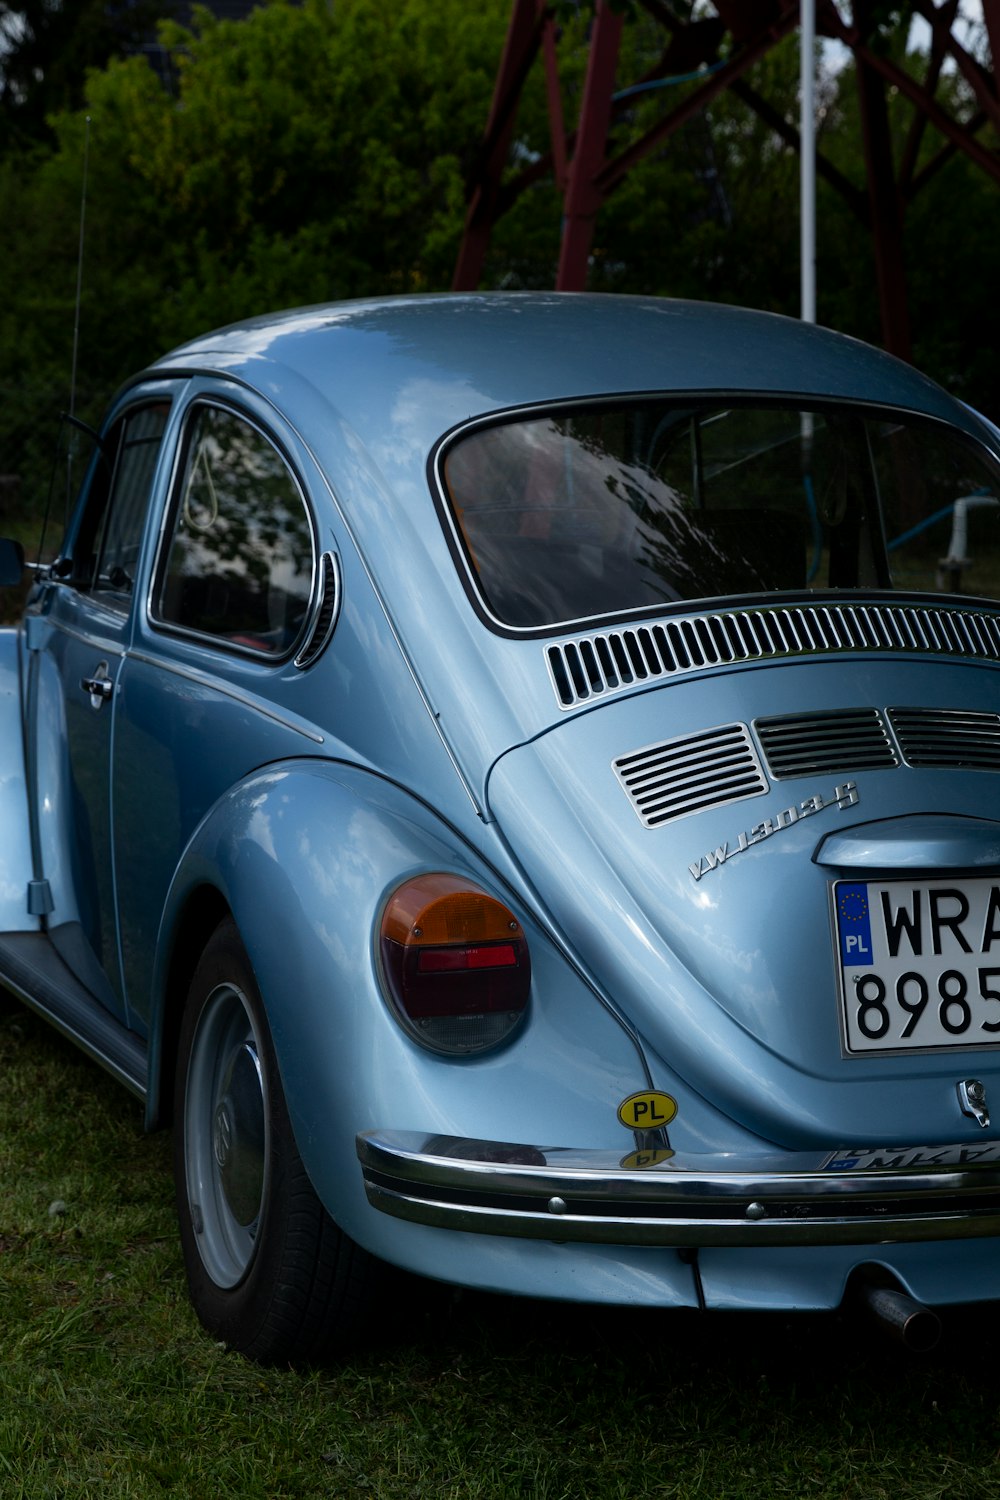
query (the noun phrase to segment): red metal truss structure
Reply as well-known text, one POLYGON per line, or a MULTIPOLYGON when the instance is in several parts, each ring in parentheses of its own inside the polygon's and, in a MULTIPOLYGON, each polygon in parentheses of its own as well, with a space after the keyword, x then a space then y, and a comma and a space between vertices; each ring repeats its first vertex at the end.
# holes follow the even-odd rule
MULTIPOLYGON (((617 69, 625 16, 608 0, 595 0, 579 119, 571 130, 564 121, 560 88, 556 7, 547 0, 515 0, 479 160, 470 187, 466 224, 454 278, 455 289, 472 289, 478 284, 493 224, 526 188, 550 175, 563 204, 563 226, 556 287, 583 290, 597 215, 603 203, 631 169, 728 88, 794 150, 799 148, 799 123, 788 120, 752 87, 745 77, 754 64, 800 24, 800 0, 717 0, 696 10, 675 0, 632 0, 663 29, 663 48, 657 62, 640 79, 618 80, 617 69), (527 76, 540 58, 546 73, 551 149, 510 177, 507 170, 518 105, 527 76), (693 73, 696 84, 639 139, 616 152, 613 143, 614 122, 638 86, 693 73)), ((911 0, 898 24, 909 24, 910 14, 923 18, 931 32, 923 79, 901 68, 883 45, 886 6, 873 0, 816 0, 816 34, 849 47, 855 61, 867 182, 854 185, 820 152, 815 170, 850 202, 873 235, 884 343, 891 351, 908 358, 910 343, 903 263, 903 222, 907 202, 955 151, 963 152, 1000 185, 1000 153, 979 139, 988 121, 1000 133, 996 64, 1000 51, 1000 0, 981 0, 993 67, 987 68, 970 53, 955 31, 960 0, 911 0), (938 86, 945 66, 958 70, 976 103, 969 118, 958 120, 940 100, 938 86), (908 136, 894 159, 886 95, 894 89, 912 105, 908 136), (920 156, 928 125, 940 140, 934 156, 920 156)))

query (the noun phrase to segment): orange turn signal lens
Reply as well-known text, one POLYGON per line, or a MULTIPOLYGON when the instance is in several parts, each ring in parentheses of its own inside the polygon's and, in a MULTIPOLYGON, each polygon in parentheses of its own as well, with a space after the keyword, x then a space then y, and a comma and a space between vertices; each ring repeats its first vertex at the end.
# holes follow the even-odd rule
POLYGON ((519 925, 503 904, 457 876, 443 873, 430 873, 413 878, 398 889, 389 900, 383 920, 382 934, 402 944, 433 945, 459 943, 477 943, 509 939, 513 931, 520 931, 519 925))
POLYGON ((388 901, 381 924, 380 948, 386 985, 395 1010, 404 1027, 423 1044, 445 1053, 467 1053, 485 1050, 504 1040, 518 1023, 526 1008, 530 986, 530 959, 521 924, 504 904, 459 876, 435 871, 413 878, 397 889, 388 901))

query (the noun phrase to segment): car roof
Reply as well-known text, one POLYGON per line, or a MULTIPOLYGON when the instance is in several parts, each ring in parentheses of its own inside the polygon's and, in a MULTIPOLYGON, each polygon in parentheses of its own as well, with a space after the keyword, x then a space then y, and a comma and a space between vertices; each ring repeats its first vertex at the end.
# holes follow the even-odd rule
POLYGON ((283 368, 319 391, 358 432, 402 407, 433 412, 431 427, 418 423, 423 438, 475 416, 539 402, 641 392, 750 393, 864 400, 948 420, 982 437, 983 431, 973 414, 913 367, 854 339, 779 315, 717 304, 630 296, 563 293, 477 293, 394 298, 326 304, 257 318, 209 333, 179 347, 157 363, 153 370, 214 369, 274 394, 283 368))

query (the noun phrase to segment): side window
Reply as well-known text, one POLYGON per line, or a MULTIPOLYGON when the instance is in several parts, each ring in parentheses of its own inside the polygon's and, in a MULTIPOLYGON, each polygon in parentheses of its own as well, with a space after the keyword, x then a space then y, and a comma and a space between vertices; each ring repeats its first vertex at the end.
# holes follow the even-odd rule
POLYGON ((105 434, 99 453, 95 456, 84 514, 72 550, 70 578, 78 586, 101 594, 105 601, 128 609, 135 580, 153 479, 169 411, 169 402, 158 402, 129 409, 105 434))
POLYGON ((199 405, 193 412, 156 595, 155 616, 162 622, 242 648, 275 657, 285 655, 295 644, 306 618, 313 585, 314 559, 313 532, 301 491, 280 453, 257 427, 227 408, 199 405))
POLYGON ((131 593, 135 579, 141 543, 156 464, 169 409, 165 402, 139 409, 125 418, 117 455, 107 518, 98 559, 95 587, 131 593))

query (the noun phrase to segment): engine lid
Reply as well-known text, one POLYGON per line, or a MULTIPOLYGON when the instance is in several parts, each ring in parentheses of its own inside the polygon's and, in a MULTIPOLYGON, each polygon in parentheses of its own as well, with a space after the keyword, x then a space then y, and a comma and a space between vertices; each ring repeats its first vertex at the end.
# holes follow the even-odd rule
POLYGON ((694 1087, 746 1126, 785 1144, 951 1138, 965 1128, 957 1085, 999 1070, 1000 1032, 982 1027, 1000 1013, 1000 884, 1000 824, 979 817, 993 781, 989 766, 969 764, 966 739, 956 727, 950 764, 912 764, 906 740, 893 731, 893 705, 920 702, 937 717, 997 699, 997 674, 964 666, 880 662, 850 673, 797 666, 753 670, 670 686, 596 708, 500 758, 489 781, 490 807, 527 876, 584 964, 659 1054, 694 1087), (810 753, 790 758, 787 743, 776 749, 770 727, 788 721, 789 700, 819 727, 810 753), (888 911, 880 956, 846 942, 865 900, 870 901, 869 941, 888 911), (885 1036, 877 986, 920 971, 885 1003, 885 1036), (970 989, 970 1024, 962 1030, 961 987, 970 989), (934 991, 941 975, 960 970, 964 977, 934 991), (931 987, 917 1020, 922 981, 931 987), (883 950, 898 938, 892 966, 883 950), (876 974, 858 993, 859 975, 876 974))

